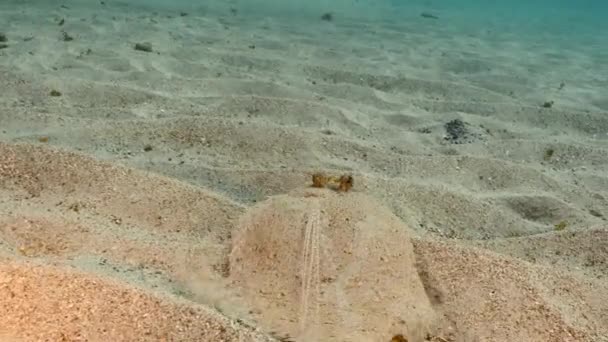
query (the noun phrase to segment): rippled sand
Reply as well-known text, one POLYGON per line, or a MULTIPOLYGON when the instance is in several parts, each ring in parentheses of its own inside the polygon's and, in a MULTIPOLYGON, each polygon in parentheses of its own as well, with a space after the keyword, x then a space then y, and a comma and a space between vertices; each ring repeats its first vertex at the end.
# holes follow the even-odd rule
POLYGON ((107 341, 265 341, 290 336, 297 341, 381 341, 401 332, 415 342, 428 335, 436 341, 601 341, 608 333, 608 175, 608 98, 604 90, 606 67, 590 49, 559 49, 559 37, 521 39, 499 31, 450 32, 449 15, 433 21, 416 13, 398 23, 359 22, 336 14, 330 22, 316 18, 290 22, 272 17, 251 19, 228 4, 216 7, 150 11, 109 1, 92 9, 75 4, 28 6, 15 1, 0 5, 0 30, 6 37, 0 56, 0 314, 10 318, 0 326, 0 338, 7 341, 70 340, 107 341), (351 193, 309 188, 312 172, 351 173, 356 181, 351 193), (134 49, 136 43, 151 43, 151 53, 134 49))

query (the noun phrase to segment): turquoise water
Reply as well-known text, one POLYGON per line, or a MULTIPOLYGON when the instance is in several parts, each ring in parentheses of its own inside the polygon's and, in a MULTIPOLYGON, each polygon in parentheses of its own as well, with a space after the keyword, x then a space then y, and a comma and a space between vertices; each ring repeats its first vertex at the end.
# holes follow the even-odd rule
MULTIPOLYGON (((192 11, 199 14, 222 17, 232 10, 238 11, 237 19, 231 23, 245 27, 269 19, 287 26, 289 30, 305 35, 309 31, 313 37, 319 30, 328 30, 318 18, 325 13, 331 13, 333 20, 328 26, 335 30, 346 29, 351 36, 357 36, 364 42, 373 34, 385 28, 391 30, 391 37, 373 36, 374 43, 409 44, 413 34, 426 34, 429 41, 436 35, 447 41, 454 41, 461 37, 473 38, 495 46, 496 55, 503 55, 510 45, 517 45, 523 52, 532 53, 541 49, 547 50, 547 63, 566 69, 573 63, 584 63, 586 68, 596 68, 598 74, 608 74, 608 3, 601 1, 572 1, 568 0, 554 1, 505 1, 459 0, 429 1, 388 0, 382 1, 350 0, 279 1, 263 0, 238 0, 222 2, 170 1, 124 1, 129 7, 138 6, 150 10, 173 11, 192 11), (439 19, 423 18, 422 13, 432 14, 439 19), (402 33, 401 41, 395 36, 402 33)), ((336 34, 335 39, 341 42, 341 37, 336 34)), ((378 54, 386 53, 380 47, 378 54)))
MULTIPOLYGON (((230 51, 237 51, 244 66, 260 77, 282 77, 302 64, 325 66, 331 69, 356 71, 364 74, 452 82, 476 86, 532 104, 552 96, 562 83, 567 85, 566 91, 560 93, 563 106, 579 110, 608 110, 608 19, 608 5, 601 1, 455 1, 340 0, 288 1, 253 0, 211 1, 110 0, 98 1, 72 0, 54 4, 39 0, 5 1, 0 6, 7 19, 0 30, 14 36, 9 48, 0 52, 11 55, 8 65, 35 71, 51 59, 39 60, 35 51, 50 46, 56 48, 53 53, 76 54, 75 49, 85 49, 101 44, 96 51, 111 51, 128 60, 126 52, 137 41, 148 41, 166 46, 158 51, 171 70, 180 70, 177 76, 205 77, 221 71, 199 73, 200 67, 188 71, 185 62, 214 61, 206 59, 204 49, 210 48, 234 58, 230 51), (57 37, 62 29, 83 37, 69 44, 57 44, 57 37), (267 73, 271 68, 254 66, 258 63, 284 65, 283 73, 267 73), (56 26, 60 19, 66 20, 65 26, 56 26), (322 20, 323 14, 329 14, 332 20, 322 20), (247 50, 249 46, 259 47, 255 52, 247 50), (39 34, 35 31, 40 29, 39 40, 29 39, 39 34)), ((103 70, 112 59, 104 57, 95 68, 103 70)), ((95 53, 89 60, 95 64, 95 53)))
POLYGON ((334 12, 337 17, 346 16, 364 20, 393 21, 413 20, 423 11, 434 12, 450 25, 472 25, 491 24, 492 26, 530 28, 534 27, 554 30, 558 32, 595 32, 598 36, 607 33, 608 21, 604 19, 608 12, 608 6, 605 2, 596 0, 578 1, 569 0, 553 1, 486 1, 478 0, 412 1, 406 0, 372 1, 358 0, 314 1, 296 1, 240 0, 220 2, 203 2, 182 0, 172 1, 147 1, 140 0, 123 2, 130 5, 158 9, 219 9, 228 6, 241 10, 242 14, 265 16, 279 16, 287 18, 316 18, 320 12, 334 12))
MULTIPOLYGON (((521 1, 444 0, 438 1, 382 0, 378 1, 356 0, 273 1, 269 0, 200 1, 186 0, 165 1, 157 0, 112 0, 104 1, 105 6, 101 6, 97 0, 73 0, 62 2, 67 6, 92 9, 102 15, 103 9, 122 8, 132 11, 141 10, 142 16, 148 11, 175 12, 186 11, 194 15, 223 16, 233 9, 237 10, 240 22, 261 20, 265 18, 300 26, 300 30, 317 31, 318 17, 324 13, 332 13, 334 18, 333 24, 339 27, 345 25, 363 35, 371 29, 366 24, 383 25, 394 25, 393 28, 401 29, 405 40, 411 31, 432 33, 438 30, 455 35, 477 35, 490 41, 508 33, 513 41, 529 42, 534 41, 550 46, 557 46, 569 49, 579 48, 592 58, 605 59, 608 48, 608 19, 608 3, 599 0, 521 1), (421 17, 421 13, 433 14, 440 18, 431 23, 421 17), (362 24, 358 28, 357 21, 362 24)), ((42 8, 53 5, 45 1, 32 0, 28 1, 5 1, 2 7, 15 10, 20 6, 38 6, 42 8)))

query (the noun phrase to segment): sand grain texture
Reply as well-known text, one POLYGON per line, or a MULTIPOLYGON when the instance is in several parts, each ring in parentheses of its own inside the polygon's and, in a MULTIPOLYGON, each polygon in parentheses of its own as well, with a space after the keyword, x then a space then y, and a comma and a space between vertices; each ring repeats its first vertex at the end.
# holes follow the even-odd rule
MULTIPOLYGON (((377 3, 360 19, 352 15, 365 2, 336 2, 316 14, 313 1, 291 18, 278 14, 289 2, 264 9, 265 0, 190 4, 183 1, 150 3, 121 1, 52 3, 40 0, 7 0, 0 3, 0 31, 6 40, 0 50, 0 309, 0 339, 9 341, 72 340, 107 341, 265 341, 290 336, 298 342, 387 340, 397 332, 419 341, 427 331, 434 342, 582 341, 605 342, 608 335, 608 226, 608 84, 605 45, 592 29, 575 38, 541 20, 502 21, 491 14, 480 17, 463 9, 447 9, 434 21, 419 16, 430 9, 414 4, 405 14, 377 3), (309 188, 312 173, 353 174, 355 187, 348 194, 309 188), (135 50, 134 45, 149 42, 153 52, 135 50), (319 20, 322 13, 333 12, 333 21, 319 20)), ((559 13, 550 12, 552 22, 559 22, 559 13)))
POLYGON ((28 264, 11 263, 2 265, 0 272, 0 309, 3 319, 0 329, 0 336, 18 341, 73 341, 77 340, 96 341, 118 340, 125 341, 221 341, 264 340, 262 335, 241 327, 231 327, 230 322, 220 315, 203 307, 155 296, 121 284, 94 276, 75 273, 71 270, 28 264))

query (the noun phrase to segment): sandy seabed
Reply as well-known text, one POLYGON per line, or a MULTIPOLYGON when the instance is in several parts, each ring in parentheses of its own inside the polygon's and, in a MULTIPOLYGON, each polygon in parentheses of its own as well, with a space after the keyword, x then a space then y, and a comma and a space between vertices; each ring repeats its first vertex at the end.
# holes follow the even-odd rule
POLYGON ((27 6, 16 0, 0 6, 0 104, 0 341, 387 341, 400 333, 408 341, 608 341, 608 120, 607 67, 589 51, 555 48, 558 38, 524 41, 506 33, 450 34, 444 20, 417 16, 398 24, 362 23, 335 15, 332 21, 316 20, 314 28, 273 18, 253 20, 226 4, 217 8, 149 11, 109 1, 92 9, 76 4, 27 6), (310 187, 312 173, 353 174, 354 186, 348 193, 310 187))

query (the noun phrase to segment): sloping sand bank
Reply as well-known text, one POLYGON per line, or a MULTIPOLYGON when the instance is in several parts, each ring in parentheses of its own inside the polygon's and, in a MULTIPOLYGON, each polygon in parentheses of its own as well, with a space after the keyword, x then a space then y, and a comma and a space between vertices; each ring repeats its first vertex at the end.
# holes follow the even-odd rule
POLYGON ((0 2, 0 294, 0 340, 179 341, 265 341, 290 336, 299 342, 387 340, 399 333, 416 342, 427 337, 437 342, 606 341, 608 334, 608 110, 606 44, 590 31, 578 41, 562 30, 543 29, 539 36, 522 30, 530 22, 511 22, 502 28, 492 16, 483 16, 483 30, 464 9, 437 13, 438 19, 422 18, 423 4, 386 21, 378 11, 363 19, 353 18, 345 3, 313 14, 313 1, 293 17, 246 12, 264 1, 220 1, 191 6, 182 1, 152 9, 149 1, 80 1, 6 0, 0 2), (309 189, 312 172, 352 173, 355 187, 345 194, 309 189), (331 20, 321 20, 323 12, 332 12, 331 20), (152 50, 134 49, 145 42, 152 50))
POLYGON ((124 340, 214 340, 237 341, 240 336, 252 341, 267 338, 251 330, 250 325, 279 337, 288 335, 303 340, 387 340, 400 333, 417 342, 428 336, 440 340, 467 341, 473 340, 594 341, 606 334, 608 288, 603 280, 502 256, 465 244, 418 237, 389 210, 367 196, 355 191, 340 194, 328 189, 302 189, 271 198, 246 210, 221 196, 145 172, 99 162, 88 157, 44 147, 0 144, 0 181, 3 191, 2 211, 6 214, 0 223, 2 313, 5 318, 2 335, 24 342, 45 338, 102 340, 115 337, 124 340), (160 216, 173 220, 169 225, 160 216))

